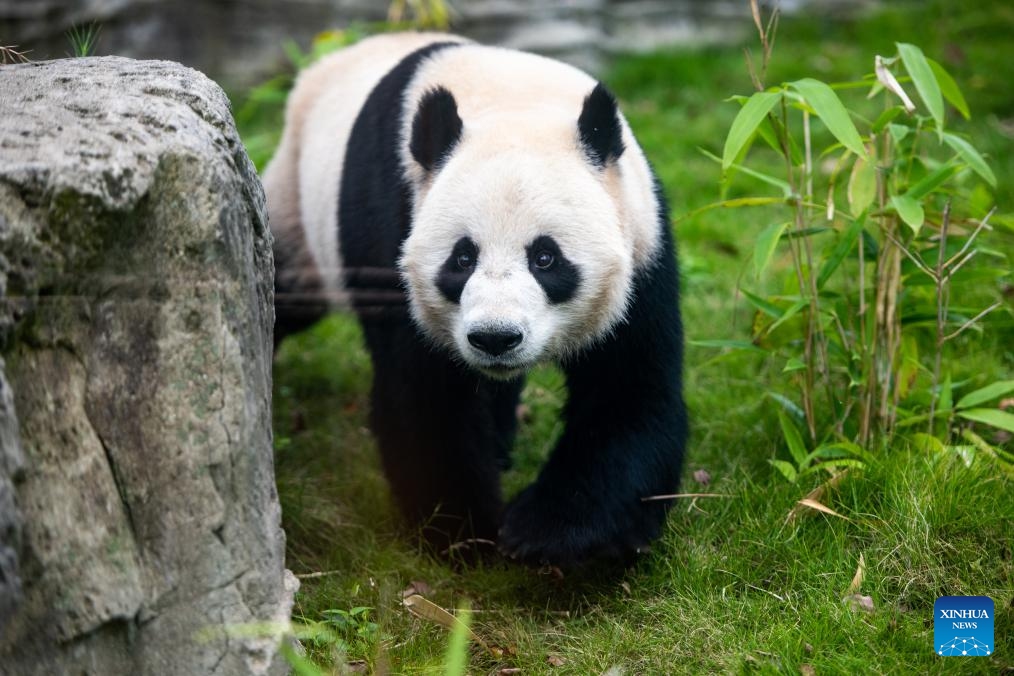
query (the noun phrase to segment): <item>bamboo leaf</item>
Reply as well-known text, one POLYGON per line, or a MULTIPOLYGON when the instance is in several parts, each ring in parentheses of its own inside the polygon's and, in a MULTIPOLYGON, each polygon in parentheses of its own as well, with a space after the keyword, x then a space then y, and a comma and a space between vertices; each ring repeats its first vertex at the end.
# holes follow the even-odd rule
POLYGON ((856 158, 847 187, 847 195, 850 207, 851 213, 856 216, 863 212, 872 205, 876 197, 877 185, 877 172, 875 164, 860 158, 856 158))
POLYGON ((891 197, 891 202, 894 207, 903 221, 917 234, 923 225, 925 218, 923 207, 919 201, 905 195, 897 195, 891 197))
POLYGON ((970 119, 970 111, 967 103, 957 84, 950 74, 935 60, 928 58, 926 60, 929 65, 945 99, 952 104, 965 119, 970 119))
POLYGON ((786 228, 790 225, 789 221, 770 225, 763 230, 758 236, 754 249, 754 267, 756 276, 760 277, 769 264, 779 241, 786 228))
POLYGON ((783 152, 777 137, 770 117, 763 119, 757 129, 757 133, 772 150, 779 154, 783 152))
POLYGON ((976 406, 998 398, 1014 391, 1014 380, 1007 380, 993 383, 985 387, 976 390, 967 394, 958 401, 957 408, 962 409, 976 406))
POLYGON ((690 219, 697 216, 702 213, 718 208, 725 208, 732 209, 745 207, 762 206, 766 206, 785 203, 785 197, 741 197, 710 203, 674 220, 674 223, 690 219))
POLYGON ((866 220, 865 212, 849 224, 848 228, 843 232, 831 254, 825 261, 820 270, 817 281, 818 290, 823 288, 826 283, 855 246, 866 220))
POLYGON ((917 46, 905 43, 897 43, 898 51, 906 70, 912 79, 918 93, 935 121, 939 134, 944 128, 944 107, 941 89, 931 67, 921 49, 917 46))
POLYGON ((796 315, 801 310, 809 305, 809 301, 802 299, 796 302, 782 313, 781 316, 764 331, 764 335, 769 335, 778 327, 796 315))
POLYGON ((953 161, 940 167, 923 178, 918 182, 907 190, 905 194, 908 197, 919 200, 926 196, 948 180, 962 168, 953 161))
POLYGON ((864 159, 868 158, 864 144, 847 110, 834 91, 827 84, 811 78, 805 78, 790 84, 804 99, 840 143, 844 146, 864 159))
POLYGON ((995 188, 997 184, 996 178, 990 167, 982 156, 969 142, 962 138, 952 134, 946 133, 943 137, 944 142, 948 144, 972 169, 988 183, 995 188))
POLYGON ((717 339, 707 339, 705 340, 692 340, 687 342, 691 345, 699 347, 728 349, 754 352, 767 355, 768 352, 748 341, 744 341, 717 339))
POLYGON ((778 306, 744 289, 739 290, 749 302, 757 309, 773 318, 777 319, 782 316, 784 311, 778 306))
POLYGON ((789 419, 785 413, 779 410, 777 411, 781 428, 790 453, 798 466, 802 466, 806 460, 808 455, 800 433, 794 423, 789 419))
POLYGON ((888 131, 891 136, 892 140, 895 144, 899 144, 912 132, 912 128, 904 125, 889 123, 888 126, 888 131))
MULTIPOLYGON (((792 187, 785 181, 737 163, 732 163, 730 166, 738 171, 746 174, 781 189, 786 198, 792 196, 792 187)), ((720 159, 703 149, 699 149, 704 155, 716 160, 720 159)))
POLYGON ((958 411, 957 415, 966 419, 986 424, 999 429, 1014 433, 1014 414, 996 409, 989 409, 978 408, 958 411))
POLYGON ((752 137, 761 123, 772 109, 781 100, 782 92, 757 92, 750 97, 740 110, 733 122, 725 142, 722 159, 723 170, 727 170, 733 163, 738 156, 740 152, 752 137))
POLYGON ((884 128, 904 111, 904 106, 893 106, 880 114, 870 129, 876 134, 879 134, 884 128))

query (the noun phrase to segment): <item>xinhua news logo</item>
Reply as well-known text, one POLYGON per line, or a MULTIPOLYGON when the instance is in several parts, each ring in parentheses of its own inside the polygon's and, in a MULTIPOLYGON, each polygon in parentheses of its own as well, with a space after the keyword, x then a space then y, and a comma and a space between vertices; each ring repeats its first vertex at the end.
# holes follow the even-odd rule
POLYGON ((936 654, 942 656, 990 656, 994 649, 994 603, 991 598, 984 596, 945 596, 937 599, 934 606, 934 641, 936 654))

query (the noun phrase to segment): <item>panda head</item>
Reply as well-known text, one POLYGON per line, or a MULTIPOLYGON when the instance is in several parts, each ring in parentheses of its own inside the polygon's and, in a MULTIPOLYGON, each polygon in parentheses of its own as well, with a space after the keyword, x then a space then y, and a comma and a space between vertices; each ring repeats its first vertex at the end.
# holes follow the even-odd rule
POLYGON ((400 266, 408 291, 413 318, 425 333, 469 365, 494 378, 511 379, 540 361, 562 359, 606 335, 624 316, 632 282, 634 245, 623 223, 622 181, 617 178, 617 164, 624 152, 623 128, 613 96, 599 84, 572 110, 534 106, 486 112, 475 120, 461 119, 454 96, 445 88, 432 89, 422 96, 413 119, 408 146, 413 165, 406 168, 414 189, 412 230, 403 245, 400 266))

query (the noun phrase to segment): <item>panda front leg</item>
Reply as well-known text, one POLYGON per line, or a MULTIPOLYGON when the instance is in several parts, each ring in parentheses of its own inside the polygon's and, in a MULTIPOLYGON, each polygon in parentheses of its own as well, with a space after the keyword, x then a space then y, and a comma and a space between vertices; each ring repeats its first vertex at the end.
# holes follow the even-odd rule
POLYGON ((566 429, 537 480, 514 499, 506 509, 498 543, 504 554, 532 564, 552 564, 565 567, 596 559, 628 559, 660 534, 667 510, 667 501, 643 500, 647 497, 674 492, 678 486, 687 434, 687 418, 681 392, 682 346, 675 264, 670 255, 638 280, 627 320, 607 339, 565 365, 569 394, 564 413, 566 429))
POLYGON ((370 419, 393 495, 410 523, 420 526, 423 537, 441 551, 462 540, 495 540, 502 508, 499 480, 503 457, 510 446, 513 427, 507 419, 515 409, 521 382, 499 383, 487 380, 453 361, 442 352, 423 342, 407 319, 399 322, 363 323, 374 366, 374 376, 370 419))

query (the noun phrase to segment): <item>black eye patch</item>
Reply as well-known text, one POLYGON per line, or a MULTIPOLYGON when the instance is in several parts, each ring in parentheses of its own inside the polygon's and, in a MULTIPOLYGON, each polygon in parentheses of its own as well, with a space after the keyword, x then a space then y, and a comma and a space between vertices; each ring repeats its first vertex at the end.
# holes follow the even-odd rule
POLYGON ((436 287, 446 299, 454 303, 459 303, 463 290, 477 263, 479 251, 475 243, 469 237, 463 237, 456 242, 449 256, 439 271, 435 283, 436 287))
POLYGON ((554 239, 546 235, 536 238, 526 249, 529 270, 546 294, 551 303, 556 304, 566 302, 573 298, 580 283, 580 274, 576 266, 567 259, 554 239))

